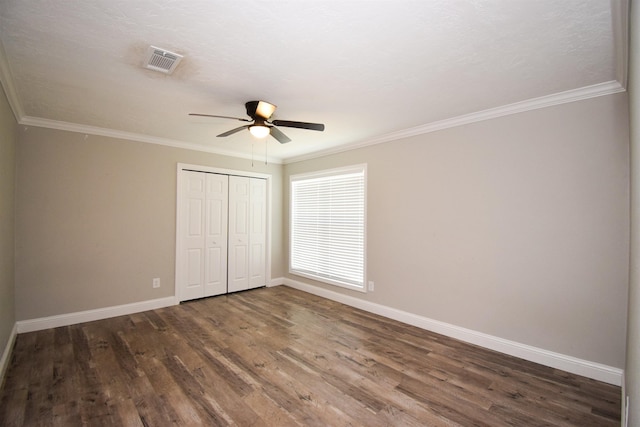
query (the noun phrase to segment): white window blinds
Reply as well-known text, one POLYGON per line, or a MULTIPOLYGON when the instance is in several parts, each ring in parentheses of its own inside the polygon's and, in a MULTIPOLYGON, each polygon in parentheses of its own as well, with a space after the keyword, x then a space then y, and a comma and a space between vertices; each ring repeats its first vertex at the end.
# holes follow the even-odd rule
POLYGON ((364 291, 365 249, 365 166, 359 166, 351 168, 327 171, 318 174, 291 176, 290 272, 329 283, 364 291))

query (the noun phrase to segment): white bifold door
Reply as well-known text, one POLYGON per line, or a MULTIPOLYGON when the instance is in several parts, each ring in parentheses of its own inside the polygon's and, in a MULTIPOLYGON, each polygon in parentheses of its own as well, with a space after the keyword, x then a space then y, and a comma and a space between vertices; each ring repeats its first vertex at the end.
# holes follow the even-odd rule
POLYGON ((228 292, 232 292, 260 287, 265 285, 265 257, 266 234, 265 230, 266 222, 266 180, 246 177, 229 176, 229 253, 228 257, 229 263, 228 292))
POLYGON ((182 239, 182 261, 183 267, 179 278, 181 282, 181 291, 180 300, 187 300, 226 293, 227 288, 228 184, 228 175, 222 175, 188 171, 184 171, 182 208, 183 212, 180 227, 182 239))
POLYGON ((178 265, 178 287, 181 301, 211 296, 263 286, 266 284, 266 180, 262 179, 191 171, 182 171, 183 175, 181 194, 181 211, 179 215, 178 237, 181 241, 181 252, 178 265))

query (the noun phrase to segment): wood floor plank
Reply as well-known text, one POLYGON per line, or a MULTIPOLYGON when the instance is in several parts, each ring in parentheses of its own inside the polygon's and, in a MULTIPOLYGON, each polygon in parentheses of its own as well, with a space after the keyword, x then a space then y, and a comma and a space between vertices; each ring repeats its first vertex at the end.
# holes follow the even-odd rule
POLYGON ((621 388, 488 350, 286 287, 280 286, 192 301, 175 306, 105 320, 18 335, 0 394, 0 426, 214 426, 425 426, 619 426, 621 388))
POLYGON ((31 349, 31 356, 34 360, 29 376, 29 397, 25 411, 25 416, 24 420, 25 424, 34 424, 38 423, 42 425, 51 424, 53 416, 51 405, 47 403, 49 391, 53 384, 53 378, 54 334, 53 330, 47 330, 36 332, 36 343, 31 349))
MULTIPOLYGON (((176 365, 172 364, 169 366, 181 368, 182 376, 176 379, 181 385, 187 394, 193 399, 193 392, 198 396, 195 400, 209 417, 213 417, 212 422, 218 425, 226 425, 222 420, 230 424, 237 422, 243 425, 251 425, 260 426, 265 425, 254 411, 242 401, 241 397, 247 393, 250 387, 223 364, 214 358, 208 350, 209 340, 204 339, 207 335, 207 330, 200 327, 195 317, 185 317, 181 323, 181 328, 177 330, 179 336, 186 339, 188 345, 178 344, 177 336, 173 341, 176 345, 167 348, 167 352, 171 351, 169 362, 172 362, 171 358, 180 363, 176 365), (208 384, 215 390, 215 394, 208 392, 208 384)), ((177 376, 176 371, 171 372, 177 376)))
MULTIPOLYGON (((331 419, 327 419, 327 414, 325 410, 330 408, 319 408, 315 406, 315 399, 310 398, 312 384, 304 384, 285 371, 277 368, 277 359, 271 349, 260 348, 254 346, 238 346, 232 350, 228 349, 223 350, 223 354, 230 360, 250 375, 269 398, 279 406, 286 410, 300 425, 315 425, 319 426, 330 425, 331 419)), ((350 418, 347 414, 346 419, 350 418)))
POLYGON ((317 384, 325 384, 335 391, 330 391, 323 396, 331 396, 326 403, 344 412, 353 414, 361 425, 373 426, 384 425, 394 425, 413 426, 424 425, 425 415, 424 407, 417 411, 412 411, 410 406, 398 400, 396 396, 387 395, 385 387, 379 387, 374 381, 369 381, 364 377, 345 379, 341 377, 341 372, 313 362, 318 360, 317 354, 302 354, 289 349, 284 349, 280 353, 283 357, 277 363, 281 366, 287 366, 287 371, 296 372, 297 377, 306 379, 306 382, 317 384))
POLYGON ((203 425, 203 421, 187 395, 176 384, 164 361, 166 354, 164 342, 170 341, 169 334, 166 329, 159 329, 146 318, 137 318, 134 329, 123 332, 123 338, 127 341, 130 351, 143 374, 134 380, 130 387, 135 391, 134 399, 145 425, 203 425), (157 416, 163 421, 157 423, 153 421, 157 416))
POLYGON ((29 396, 29 384, 30 372, 32 367, 32 363, 22 363, 20 362, 30 357, 31 349, 36 345, 37 334, 33 332, 20 335, 15 342, 10 363, 6 372, 3 387, 3 392, 0 396, 0 425, 7 426, 20 426, 24 425, 24 421, 26 406, 26 402, 29 396))

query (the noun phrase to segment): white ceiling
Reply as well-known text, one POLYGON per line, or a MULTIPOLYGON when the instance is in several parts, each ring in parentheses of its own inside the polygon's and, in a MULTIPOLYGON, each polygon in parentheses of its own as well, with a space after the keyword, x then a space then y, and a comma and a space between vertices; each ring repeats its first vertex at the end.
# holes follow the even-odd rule
POLYGON ((246 130, 226 138, 215 138, 218 134, 243 124, 237 121, 188 117, 189 112, 245 117, 244 102, 263 99, 279 106, 273 118, 325 123, 325 132, 280 128, 294 141, 283 145, 269 137, 267 147, 270 160, 287 162, 463 122, 572 99, 623 90, 626 61, 626 1, 592 0, 268 1, 188 0, 92 0, 88 1, 4 0, 0 4, 0 39, 5 50, 0 60, 0 76, 19 123, 121 137, 247 157, 253 149, 263 154, 264 142, 254 140, 246 130), (143 55, 150 44, 185 55, 173 76, 142 69, 143 55))

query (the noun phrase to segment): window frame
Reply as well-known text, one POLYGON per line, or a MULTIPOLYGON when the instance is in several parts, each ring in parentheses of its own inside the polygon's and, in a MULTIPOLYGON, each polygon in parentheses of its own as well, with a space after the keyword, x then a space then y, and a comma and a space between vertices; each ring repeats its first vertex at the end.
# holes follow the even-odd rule
POLYGON ((290 175, 289 180, 289 259, 288 269, 290 274, 296 275, 332 285, 365 293, 367 292, 367 187, 367 164, 358 164, 349 166, 311 172, 290 175), (293 233, 294 223, 294 182, 307 180, 351 174, 362 173, 363 179, 363 202, 362 233, 362 282, 360 286, 349 282, 337 280, 306 272, 294 269, 293 264, 294 237, 293 233))

